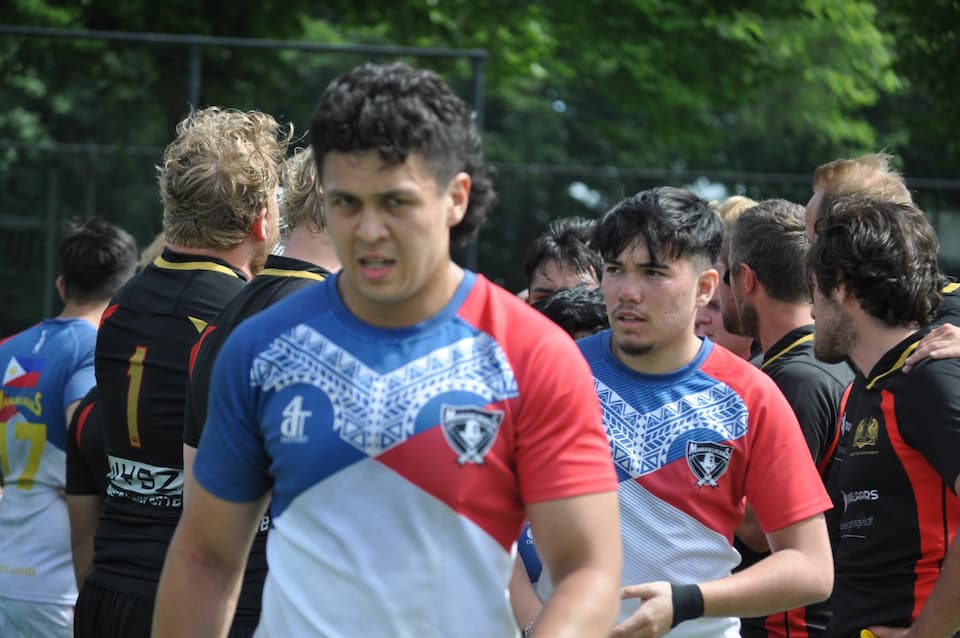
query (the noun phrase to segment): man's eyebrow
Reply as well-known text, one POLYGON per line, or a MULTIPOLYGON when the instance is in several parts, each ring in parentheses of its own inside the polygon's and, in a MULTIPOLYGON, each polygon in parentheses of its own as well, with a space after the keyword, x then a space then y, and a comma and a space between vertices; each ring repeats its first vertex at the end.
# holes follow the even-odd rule
MULTIPOLYGON (((671 270, 671 265, 653 260, 630 264, 639 269, 650 269, 671 270)), ((623 262, 617 259, 605 259, 603 263, 613 265, 622 266, 623 262)))
MULTIPOLYGON (((378 199, 394 196, 414 197, 418 195, 418 190, 411 188, 394 188, 373 193, 372 192, 371 197, 378 199)), ((360 196, 352 192, 336 188, 329 188, 325 191, 328 196, 337 195, 343 197, 348 197, 360 199, 360 196)))
POLYGON ((653 260, 649 261, 635 264, 638 268, 645 268, 665 270, 670 270, 671 268, 669 264, 664 263, 653 260))

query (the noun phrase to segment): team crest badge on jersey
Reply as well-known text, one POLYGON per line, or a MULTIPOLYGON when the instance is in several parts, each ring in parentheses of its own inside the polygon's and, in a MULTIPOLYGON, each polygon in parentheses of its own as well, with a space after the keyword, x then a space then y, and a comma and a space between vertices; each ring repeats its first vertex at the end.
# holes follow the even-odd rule
POLYGON ((879 434, 879 422, 874 416, 869 419, 864 419, 860 421, 854 434, 853 447, 860 449, 870 446, 876 446, 879 434))
POLYGON ((718 488, 718 479, 725 473, 728 468, 733 451, 733 446, 723 445, 711 442, 704 442, 688 441, 686 448, 686 458, 689 466, 697 479, 696 487, 708 486, 718 488))
POLYGON ((444 435, 448 443, 458 454, 457 461, 461 466, 469 463, 484 464, 484 458, 491 448, 495 440, 504 415, 502 411, 487 410, 473 407, 460 407, 444 405, 441 408, 441 424, 444 435))

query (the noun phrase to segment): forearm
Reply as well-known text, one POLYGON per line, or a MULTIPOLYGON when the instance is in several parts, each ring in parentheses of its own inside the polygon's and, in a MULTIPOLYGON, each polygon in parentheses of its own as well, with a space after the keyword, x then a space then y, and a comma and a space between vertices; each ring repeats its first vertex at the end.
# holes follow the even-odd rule
POLYGON ((735 616, 746 617, 763 616, 825 600, 832 590, 832 562, 827 555, 826 560, 818 560, 796 549, 784 549, 773 553, 747 569, 722 579, 700 584, 704 599, 704 613, 708 616, 735 616))
POLYGON ((226 636, 233 617, 242 580, 243 564, 239 566, 220 563, 199 552, 191 551, 179 543, 176 534, 168 551, 158 589, 154 614, 152 636, 158 638, 222 637, 226 636))
POLYGON ((941 567, 939 579, 921 612, 913 625, 910 635, 915 638, 936 638, 953 635, 960 627, 960 549, 955 539, 941 567))
POLYGON ((94 556, 94 538, 100 512, 102 508, 102 498, 98 495, 67 495, 66 499, 70 523, 70 538, 74 571, 78 590, 82 588, 83 582, 92 568, 94 556))
POLYGON ((610 578, 609 570, 590 567, 584 567, 571 572, 556 585, 542 612, 533 632, 533 636, 579 638, 596 636, 607 638, 619 612, 619 587, 617 582, 610 578))
POLYGON ((530 581, 522 559, 517 555, 509 587, 511 605, 516 621, 521 628, 525 628, 540 616, 543 606, 530 581))
POLYGON ((73 562, 76 583, 78 590, 82 589, 83 583, 86 577, 90 572, 92 568, 94 552, 93 547, 93 540, 92 536, 86 539, 71 538, 73 562))

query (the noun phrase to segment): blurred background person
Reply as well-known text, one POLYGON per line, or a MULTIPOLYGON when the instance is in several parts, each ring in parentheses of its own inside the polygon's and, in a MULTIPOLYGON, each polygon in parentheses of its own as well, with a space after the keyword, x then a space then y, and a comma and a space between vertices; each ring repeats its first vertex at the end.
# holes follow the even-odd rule
POLYGON ((81 222, 69 223, 58 239, 57 249, 61 270, 55 284, 64 308, 61 313, 0 342, 0 363, 3 367, 0 388, 0 459, 7 486, 0 508, 0 637, 72 637, 74 605, 78 594, 72 564, 67 504, 63 496, 66 470, 67 427, 81 399, 95 385, 94 352, 97 329, 111 296, 134 272, 138 253, 134 239, 125 231, 96 217, 81 222))
POLYGON ((523 266, 527 281, 527 302, 532 304, 560 290, 584 285, 595 289, 599 284, 602 262, 599 256, 588 245, 595 222, 582 218, 574 217, 555 220, 528 247, 523 266))

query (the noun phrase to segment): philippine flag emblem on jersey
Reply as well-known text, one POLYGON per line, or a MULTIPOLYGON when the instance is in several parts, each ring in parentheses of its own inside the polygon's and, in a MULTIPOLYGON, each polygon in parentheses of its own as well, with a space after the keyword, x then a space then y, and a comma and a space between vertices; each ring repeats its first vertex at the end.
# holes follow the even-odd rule
POLYGON ((4 374, 2 384, 7 387, 26 388, 32 388, 37 386, 43 366, 43 359, 38 358, 16 357, 12 357, 4 370, 4 374))

